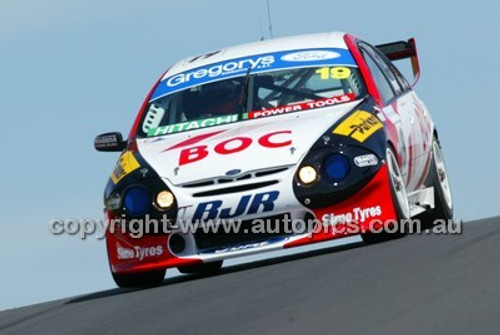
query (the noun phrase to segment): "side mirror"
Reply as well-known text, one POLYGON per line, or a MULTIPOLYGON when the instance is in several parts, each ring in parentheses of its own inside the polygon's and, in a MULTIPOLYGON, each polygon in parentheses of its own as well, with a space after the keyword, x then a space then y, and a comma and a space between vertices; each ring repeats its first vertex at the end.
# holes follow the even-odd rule
POLYGON ((108 132, 110 133, 99 134, 94 140, 94 146, 97 151, 108 152, 120 152, 124 150, 127 146, 127 142, 123 140, 122 134, 119 132, 108 132))

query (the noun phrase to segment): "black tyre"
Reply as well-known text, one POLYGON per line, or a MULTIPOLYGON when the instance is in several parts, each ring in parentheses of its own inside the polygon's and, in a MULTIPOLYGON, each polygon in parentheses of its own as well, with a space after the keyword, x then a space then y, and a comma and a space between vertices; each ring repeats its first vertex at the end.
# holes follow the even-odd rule
POLYGON ((449 178, 439 142, 435 137, 432 146, 432 160, 427 179, 425 185, 429 187, 434 187, 434 193, 435 207, 425 212, 417 217, 421 220, 423 228, 432 228, 436 220, 442 219, 443 220, 448 220, 453 218, 453 202, 449 178))
POLYGON ((127 274, 118 274, 112 273, 113 278, 118 287, 125 288, 145 288, 158 286, 162 284, 165 278, 166 270, 158 270, 160 271, 155 271, 139 273, 127 274))
POLYGON ((210 274, 217 273, 222 268, 223 262, 224 261, 215 261, 217 262, 212 262, 194 265, 178 267, 179 272, 186 274, 192 274, 196 273, 203 274, 210 274))
MULTIPOLYGON (((403 221, 410 218, 410 211, 404 178, 398 166, 396 155, 389 145, 386 150, 386 160, 388 168, 389 177, 392 200, 394 204, 397 217, 397 224, 399 225, 403 221)), ((375 233, 369 232, 360 235, 366 244, 374 244, 403 237, 405 234, 401 232, 389 233, 385 231, 375 233)))

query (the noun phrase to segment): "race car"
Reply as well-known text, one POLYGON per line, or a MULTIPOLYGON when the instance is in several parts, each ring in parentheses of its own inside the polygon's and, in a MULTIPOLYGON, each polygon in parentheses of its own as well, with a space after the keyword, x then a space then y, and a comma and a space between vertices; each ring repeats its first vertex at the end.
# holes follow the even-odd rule
POLYGON ((393 62, 406 60, 411 63, 415 84, 420 74, 415 39, 374 46, 348 33, 334 32, 266 40, 219 50, 181 60, 164 73, 147 96, 126 141, 118 131, 96 136, 94 145, 97 150, 122 152, 104 191, 105 213, 109 223, 106 238, 110 267, 115 283, 121 287, 147 287, 162 284, 167 268, 178 268, 181 273, 209 273, 220 270, 224 259, 309 244, 360 234, 366 243, 376 243, 404 235, 401 230, 388 231, 406 219, 420 218, 426 223, 453 217, 453 204, 449 180, 436 128, 426 107, 393 62))

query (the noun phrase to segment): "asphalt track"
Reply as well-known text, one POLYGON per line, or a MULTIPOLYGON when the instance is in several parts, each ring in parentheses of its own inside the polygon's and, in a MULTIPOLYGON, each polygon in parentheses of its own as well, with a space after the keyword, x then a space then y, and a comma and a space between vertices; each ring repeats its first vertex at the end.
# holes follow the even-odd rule
POLYGON ((220 274, 208 277, 188 276, 167 279, 162 287, 143 290, 124 290, 118 289, 6 311, 0 313, 0 334, 7 334, 273 334, 482 334, 500 334, 500 217, 465 223, 462 235, 415 235, 381 244, 369 246, 359 243, 225 268, 220 274))

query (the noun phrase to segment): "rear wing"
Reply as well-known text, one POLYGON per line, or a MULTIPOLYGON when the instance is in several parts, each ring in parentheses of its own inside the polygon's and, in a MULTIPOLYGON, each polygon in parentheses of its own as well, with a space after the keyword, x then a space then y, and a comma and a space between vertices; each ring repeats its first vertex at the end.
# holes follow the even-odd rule
POLYGON ((418 57, 415 40, 416 39, 412 38, 407 41, 401 41, 393 42, 376 46, 389 60, 394 61, 407 59, 411 59, 412 71, 413 69, 414 82, 412 86, 416 84, 420 76, 420 69, 418 57))

